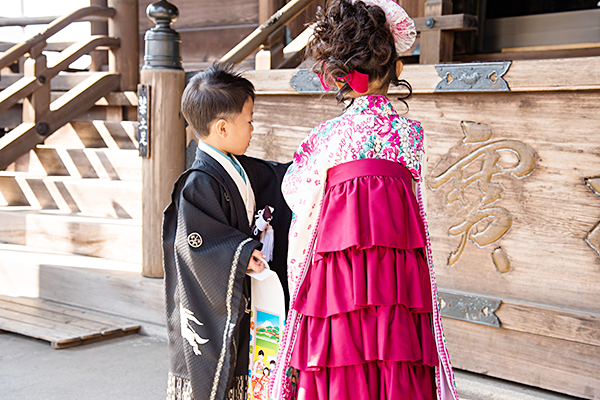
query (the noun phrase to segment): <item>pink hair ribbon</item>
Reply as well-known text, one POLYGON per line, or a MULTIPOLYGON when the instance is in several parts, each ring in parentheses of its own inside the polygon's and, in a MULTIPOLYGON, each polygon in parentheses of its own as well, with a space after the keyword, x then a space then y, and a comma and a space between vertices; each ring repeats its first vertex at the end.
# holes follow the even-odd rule
MULTIPOLYGON (((337 81, 345 81, 355 92, 360 93, 367 93, 369 86, 369 75, 361 73, 353 69, 348 75, 336 78, 337 81)), ((318 75, 323 88, 328 92, 331 87, 327 83, 323 76, 324 75, 318 75)))

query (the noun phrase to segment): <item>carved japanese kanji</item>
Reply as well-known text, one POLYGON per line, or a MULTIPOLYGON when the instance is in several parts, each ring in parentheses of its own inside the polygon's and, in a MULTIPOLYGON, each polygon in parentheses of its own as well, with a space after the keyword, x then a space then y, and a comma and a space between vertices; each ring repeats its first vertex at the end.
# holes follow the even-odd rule
MULTIPOLYGON (((600 257, 600 222, 598 222, 592 230, 586 235, 585 240, 589 246, 597 252, 600 257)), ((587 185, 591 188, 594 193, 600 196, 600 177, 596 177, 592 178, 586 178, 585 181, 587 185)))
MULTIPOLYGON (((464 251, 467 241, 470 240, 479 247, 485 247, 497 242, 506 234, 512 225, 512 215, 506 208, 491 204, 501 200, 506 189, 501 183, 493 182, 494 175, 511 175, 516 178, 522 178, 528 175, 535 169, 536 163, 533 151, 528 145, 522 142, 513 140, 502 140, 494 142, 486 143, 492 136, 491 128, 487 125, 470 122, 462 122, 462 126, 465 136, 463 142, 465 146, 473 144, 485 143, 457 161, 441 174, 436 176, 432 173, 426 181, 432 190, 436 190, 451 180, 453 181, 453 188, 446 196, 448 206, 458 201, 461 207, 470 209, 464 220, 452 226, 448 230, 449 236, 460 236, 460 241, 457 250, 449 254, 448 265, 452 266, 458 262, 464 251), (482 195, 477 204, 471 206, 465 194, 465 189, 476 182, 482 195), (513 167, 503 167, 500 163, 502 156, 501 151, 509 151, 517 155, 518 161, 513 167), (467 168, 473 165, 476 161, 481 161, 481 168, 475 172, 466 172, 467 168)), ((498 272, 503 273, 509 272, 511 268, 510 261, 507 254, 501 247, 497 247, 492 253, 492 258, 498 272)))

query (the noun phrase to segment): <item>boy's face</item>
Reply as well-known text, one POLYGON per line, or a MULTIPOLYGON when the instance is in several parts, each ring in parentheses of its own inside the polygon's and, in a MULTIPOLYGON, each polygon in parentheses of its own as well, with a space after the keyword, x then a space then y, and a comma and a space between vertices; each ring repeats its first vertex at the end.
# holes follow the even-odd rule
POLYGON ((246 101, 240 114, 233 118, 227 119, 227 136, 224 141, 225 151, 234 155, 243 155, 249 147, 252 136, 252 133, 254 129, 252 124, 253 112, 253 100, 249 97, 246 101))

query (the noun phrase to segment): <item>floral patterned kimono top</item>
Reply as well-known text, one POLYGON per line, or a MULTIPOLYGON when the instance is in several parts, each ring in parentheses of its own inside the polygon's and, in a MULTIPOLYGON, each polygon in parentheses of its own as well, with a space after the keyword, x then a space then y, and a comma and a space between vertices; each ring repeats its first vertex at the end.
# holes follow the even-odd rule
MULTIPOLYGON (((289 236, 288 265, 288 279, 291 298, 291 305, 279 352, 275 376, 271 381, 271 395, 273 399, 288 399, 290 395, 288 369, 300 318, 294 307, 298 292, 312 259, 328 170, 337 165, 358 159, 371 158, 384 159, 399 163, 407 168, 418 185, 417 195, 422 219, 427 230, 421 192, 421 166, 424 158, 423 131, 419 122, 409 120, 398 115, 387 97, 376 95, 357 97, 351 106, 340 116, 319 125, 306 137, 295 154, 294 159, 283 180, 282 189, 285 198, 293 213, 289 236)), ((427 231, 427 255, 432 292, 434 337, 440 362, 436 370, 438 399, 458 399, 454 383, 454 378, 444 338, 439 312, 429 236, 427 231)))

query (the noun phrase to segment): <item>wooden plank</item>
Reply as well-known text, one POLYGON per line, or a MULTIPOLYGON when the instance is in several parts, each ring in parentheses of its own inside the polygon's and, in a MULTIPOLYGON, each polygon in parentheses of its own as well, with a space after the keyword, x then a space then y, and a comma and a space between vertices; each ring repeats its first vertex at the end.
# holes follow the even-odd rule
POLYGON ((527 51, 512 53, 487 53, 471 54, 455 55, 454 60, 462 62, 479 62, 494 61, 517 60, 533 60, 556 59, 566 59, 565 62, 569 63, 571 58, 588 57, 595 57, 600 56, 600 48, 589 48, 566 50, 554 50, 534 52, 527 51))
MULTIPOLYGON (((65 252, 133 263, 141 265, 141 243, 142 227, 138 220, 76 216, 60 214, 56 215, 39 213, 35 210, 27 209, 23 211, 9 211, 0 209, 0 217, 2 221, 0 225, 0 242, 32 246, 65 252)), ((67 280, 63 277, 53 283, 57 287, 62 287, 67 280)), ((72 290, 74 287, 64 287, 63 290, 72 290)), ((44 296, 55 301, 56 297, 44 296)), ((89 304, 88 308, 94 308, 94 304, 89 304)), ((84 300, 87 293, 81 293, 84 300)), ((118 309, 114 309, 113 313, 119 313, 118 309)), ((48 290, 47 286, 47 281, 43 287, 48 290)))
MULTIPOLYGON (((49 310, 39 304, 44 302, 43 300, 31 299, 32 304, 28 305, 21 304, 17 302, 10 301, 10 297, 6 296, 2 296, 0 300, 0 308, 6 311, 10 311, 19 321, 28 323, 32 325, 46 327, 52 327, 57 326, 56 330, 71 334, 73 333, 78 334, 80 339, 88 339, 94 337, 101 336, 116 330, 122 330, 127 331, 138 329, 139 325, 125 323, 100 317, 104 322, 99 322, 94 319, 89 319, 89 315, 82 312, 76 314, 71 312, 73 309, 62 306, 54 306, 54 310, 49 310), (9 297, 9 300, 4 300, 5 297, 9 297)), ((3 314, 0 314, 5 317, 15 319, 3 314)))
MULTIPOLYGON (((600 57, 583 57, 582 58, 539 60, 532 60, 514 61, 504 77, 513 93, 522 92, 554 91, 593 90, 600 89, 600 57)), ((302 96, 289 83, 296 70, 272 70, 268 71, 246 71, 245 76, 253 82, 258 96, 277 95, 295 95, 302 96)), ((414 94, 429 94, 433 93, 437 84, 441 80, 433 65, 422 65, 410 64, 405 66, 401 77, 411 83, 414 94)), ((389 92, 391 96, 402 91, 392 87, 389 92)))
POLYGON ((116 328, 111 328, 107 329, 102 332, 91 332, 80 334, 73 327, 66 324, 56 324, 45 322, 41 319, 33 319, 18 313, 14 313, 0 309, 0 327, 4 330, 44 340, 50 342, 51 346, 56 349, 67 348, 123 336, 139 332, 139 326, 131 327, 126 329, 116 328))
POLYGON ((55 320, 51 318, 46 318, 39 316, 35 316, 23 313, 18 310, 15 311, 3 308, 0 308, 0 319, 5 320, 5 326, 13 321, 18 321, 25 324, 31 325, 31 329, 33 330, 38 327, 48 329, 56 333, 54 338, 79 338, 84 339, 89 337, 100 336, 100 332, 93 331, 74 325, 55 320))
POLYGON ((50 328, 36 327, 30 324, 16 320, 6 320, 0 317, 0 329, 7 331, 21 334, 27 336, 51 342, 54 341, 77 341, 79 338, 66 335, 62 336, 50 328))
POLYGON ((523 332, 559 339, 598 346, 600 346, 600 315, 587 314, 525 304, 508 301, 503 301, 501 307, 496 313, 501 322, 503 329, 513 330, 523 332))
POLYGON ((121 337, 136 333, 139 331, 139 327, 131 330, 121 330, 121 329, 108 332, 100 336, 77 340, 73 340, 57 342, 51 342, 52 348, 56 349, 60 349, 69 348, 81 345, 94 343, 105 340, 121 337))
MULTIPOLYGON (((179 10, 179 17, 172 27, 181 33, 187 30, 200 27, 210 27, 242 25, 252 24, 258 26, 258 1, 254 0, 223 0, 219 1, 205 0, 177 0, 176 5, 179 10)), ((146 16, 146 9, 148 5, 154 2, 154 0, 138 0, 139 20, 139 30, 142 35, 145 31, 154 27, 152 21, 146 16)))
POLYGON ((554 45, 536 46, 505 48, 502 49, 502 53, 521 52, 536 52, 547 51, 564 50, 585 49, 598 48, 600 47, 600 43, 595 42, 593 43, 578 43, 568 44, 554 45))
POLYGON ((551 45, 590 42, 597 42, 600 37, 600 26, 598 22, 600 10, 589 9, 585 10, 558 13, 542 14, 494 19, 487 19, 484 40, 484 52, 496 52, 506 48, 529 46, 551 45))
POLYGON ((16 297, 0 295, 0 301, 6 308, 6 304, 11 304, 34 308, 40 311, 45 311, 51 313, 68 317, 73 317, 85 322, 102 326, 111 326, 109 325, 119 326, 123 329, 128 330, 138 325, 119 322, 107 317, 82 310, 64 306, 41 299, 22 297, 16 297))
POLYGON ((600 347, 501 329, 444 318, 444 326, 450 354, 454 367, 478 373, 589 399, 600 399, 600 347))
POLYGON ((96 102, 94 106, 130 106, 137 107, 138 104, 137 93, 133 91, 127 91, 123 92, 112 92, 107 95, 96 102))
POLYGON ((451 30, 456 31, 477 30, 477 17, 473 15, 464 14, 464 13, 462 14, 454 14, 431 17, 418 18, 414 19, 416 30, 419 32, 439 30, 451 30), (433 18, 436 24, 431 28, 426 28, 426 22, 428 18, 433 18))

